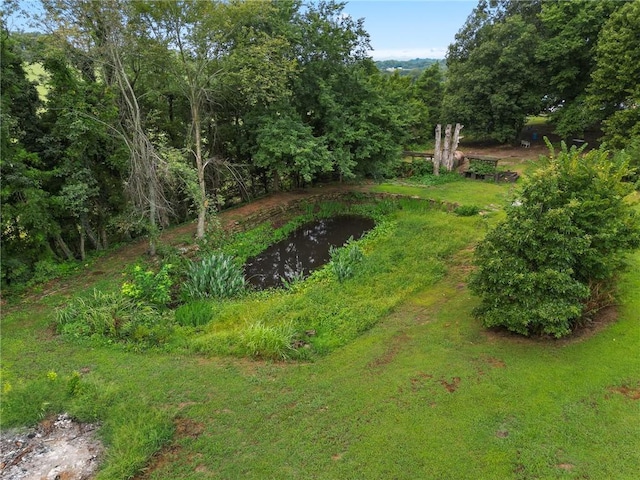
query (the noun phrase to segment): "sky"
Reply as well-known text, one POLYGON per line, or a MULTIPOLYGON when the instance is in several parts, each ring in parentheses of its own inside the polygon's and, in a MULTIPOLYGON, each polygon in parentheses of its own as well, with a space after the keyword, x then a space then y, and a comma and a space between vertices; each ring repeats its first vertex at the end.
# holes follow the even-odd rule
MULTIPOLYGON (((478 1, 460 0, 347 0, 344 12, 356 19, 365 18, 365 30, 369 33, 373 50, 369 54, 376 60, 386 60, 390 59, 403 60, 418 58, 444 58, 448 45, 454 41, 454 37, 476 5, 478 1)), ((20 0, 21 5, 32 11, 37 9, 38 2, 34 0, 20 0)), ((26 28, 20 20, 14 18, 14 26, 26 28)))
POLYGON ((477 1, 459 0, 349 0, 343 11, 356 19, 365 18, 364 28, 369 33, 373 49, 370 53, 374 60, 386 60, 390 59, 403 60, 418 58, 444 58, 448 45, 454 41, 455 34, 459 31, 478 2, 477 1))

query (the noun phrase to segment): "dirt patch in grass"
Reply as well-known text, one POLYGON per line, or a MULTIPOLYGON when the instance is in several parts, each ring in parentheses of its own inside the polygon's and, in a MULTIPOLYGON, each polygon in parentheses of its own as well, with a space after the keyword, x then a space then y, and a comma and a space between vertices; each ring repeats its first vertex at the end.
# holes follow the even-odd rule
POLYGON ((0 436, 0 477, 5 480, 49 479, 68 480, 85 480, 93 477, 99 465, 104 449, 101 443, 95 436, 97 425, 74 422, 66 413, 56 417, 44 420, 37 427, 30 429, 17 429, 4 431, 0 436))
POLYGON ((458 388, 461 380, 460 377, 453 377, 451 381, 447 381, 445 378, 440 379, 440 384, 450 393, 454 393, 458 388))
POLYGON ((411 339, 405 332, 400 332, 392 338, 390 345, 384 354, 376 358, 370 362, 367 366, 370 369, 375 370, 379 369, 392 362, 399 352, 404 344, 405 344, 411 339))
POLYGON ((488 363, 495 368, 505 368, 506 366, 505 362, 499 359, 492 357, 486 358, 488 363))
POLYGON ((610 392, 621 394, 627 398, 633 400, 640 400, 640 384, 634 387, 626 385, 611 387, 609 389, 610 392))
POLYGON ((422 372, 420 372, 417 376, 413 377, 410 379, 412 391, 416 392, 422 388, 427 380, 433 379, 433 375, 422 372))

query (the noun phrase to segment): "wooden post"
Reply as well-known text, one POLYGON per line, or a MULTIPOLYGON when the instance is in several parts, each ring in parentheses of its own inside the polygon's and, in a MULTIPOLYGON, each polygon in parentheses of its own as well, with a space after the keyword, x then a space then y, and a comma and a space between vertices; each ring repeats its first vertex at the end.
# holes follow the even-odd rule
POLYGON ((437 124, 435 131, 435 146, 433 162, 434 170, 434 175, 439 176, 439 170, 442 159, 441 144, 441 124, 437 124))

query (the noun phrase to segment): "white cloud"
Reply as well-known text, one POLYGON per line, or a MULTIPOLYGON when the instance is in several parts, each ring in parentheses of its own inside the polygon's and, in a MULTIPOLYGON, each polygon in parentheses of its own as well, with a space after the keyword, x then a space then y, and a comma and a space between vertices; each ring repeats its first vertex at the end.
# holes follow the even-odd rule
POLYGON ((417 58, 430 58, 443 59, 447 52, 447 47, 426 47, 424 48, 387 49, 373 49, 370 54, 374 60, 409 60, 417 58))

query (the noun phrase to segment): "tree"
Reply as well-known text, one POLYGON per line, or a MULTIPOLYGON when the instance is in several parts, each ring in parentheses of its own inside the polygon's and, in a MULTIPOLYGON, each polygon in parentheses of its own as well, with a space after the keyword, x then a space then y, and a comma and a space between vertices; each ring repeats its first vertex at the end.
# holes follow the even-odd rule
POLYGON ((474 34, 464 38, 457 38, 457 42, 450 46, 447 58, 447 81, 443 106, 443 117, 446 123, 463 123, 469 132, 478 136, 503 142, 516 140, 525 122, 527 115, 539 112, 541 107, 541 76, 534 59, 537 42, 536 27, 519 14, 487 20, 488 13, 479 6, 467 22, 467 28, 475 27, 474 34))
POLYGON ((444 74, 439 63, 435 63, 424 70, 414 85, 414 97, 418 100, 425 106, 426 110, 421 117, 423 123, 422 127, 425 139, 430 139, 434 131, 437 124, 441 121, 442 109, 442 101, 444 93, 444 74))
POLYGON ((472 276, 470 287, 481 298, 481 305, 476 311, 487 327, 500 326, 521 334, 547 334, 559 337, 569 334, 583 315, 601 307, 598 296, 610 286, 613 276, 622 265, 624 252, 640 246, 640 218, 624 198, 633 188, 622 180, 628 173, 627 159, 622 155, 613 156, 605 149, 593 150, 586 154, 574 147, 569 152, 564 145, 557 157, 552 149, 547 165, 525 181, 515 202, 507 208, 507 219, 490 232, 478 246, 475 255, 477 270, 472 276))
POLYGON ((640 41, 640 2, 636 1, 627 3, 613 13, 600 31, 595 49, 594 67, 591 84, 588 88, 588 102, 595 112, 595 116, 604 122, 603 127, 605 138, 612 147, 621 148, 625 147, 633 137, 640 138, 640 41))
POLYGON ((591 75, 595 66, 595 51, 600 32, 608 18, 614 11, 622 6, 624 2, 605 0, 594 2, 586 0, 576 0, 568 2, 543 2, 539 16, 541 24, 539 36, 540 40, 535 54, 536 60, 540 65, 547 80, 545 87, 545 98, 546 106, 553 109, 552 121, 556 128, 556 133, 565 138, 571 135, 582 135, 584 131, 594 126, 598 120, 591 112, 586 102, 586 91, 591 81, 591 75))
POLYGON ((332 159, 324 138, 313 136, 311 127, 305 124, 298 118, 296 113, 283 108, 274 110, 270 119, 262 118, 261 125, 258 130, 257 141, 259 146, 254 157, 257 166, 262 167, 273 173, 275 189, 278 190, 282 178, 295 178, 299 176, 306 182, 311 182, 318 173, 331 171, 333 166, 332 159))
POLYGON ((59 232, 59 227, 51 217, 51 197, 42 187, 48 176, 43 169, 41 160, 35 149, 40 132, 37 111, 40 106, 40 101, 34 84, 28 80, 14 42, 2 19, 0 27, 0 169, 2 176, 0 192, 0 224, 2 284, 25 281, 29 279, 37 262, 55 257, 48 241, 59 232))
POLYGON ((113 130, 126 145, 130 155, 128 172, 129 176, 125 186, 133 207, 140 216, 147 219, 146 225, 150 235, 150 254, 155 255, 155 239, 160 226, 167 226, 170 207, 164 194, 163 174, 166 164, 151 140, 147 127, 145 115, 141 108, 138 95, 134 88, 135 81, 126 67, 127 52, 136 51, 135 36, 138 25, 132 21, 131 3, 120 0, 108 0, 100 2, 85 2, 81 0, 42 0, 47 14, 46 20, 67 48, 68 55, 76 57, 79 69, 88 80, 97 79, 98 70, 107 86, 118 89, 119 123, 112 126, 113 130))
POLYGON ((190 133, 186 147, 194 158, 200 189, 200 195, 197 203, 198 219, 196 237, 203 238, 205 230, 205 220, 209 204, 206 180, 206 171, 208 164, 218 169, 223 162, 215 156, 217 140, 216 125, 209 120, 215 117, 224 82, 236 85, 237 90, 250 105, 280 97, 283 83, 294 63, 283 58, 282 51, 285 42, 254 27, 261 18, 268 18, 274 8, 269 4, 260 5, 249 2, 196 2, 175 0, 167 1, 138 3, 139 12, 149 34, 160 43, 172 60, 168 62, 175 84, 183 86, 180 91, 190 106, 190 133), (206 135, 210 130, 214 130, 211 135, 206 135))
POLYGON ((62 236, 68 244, 79 242, 78 252, 81 259, 85 258, 85 238, 98 251, 108 246, 107 226, 112 218, 124 210, 121 178, 126 172, 126 154, 111 130, 119 118, 113 95, 104 84, 84 79, 82 75, 68 63, 62 51, 49 48, 44 54, 43 65, 49 74, 46 107, 41 115, 43 135, 38 141, 41 157, 50 175, 44 186, 50 194, 53 207, 52 214, 62 227, 62 236))

